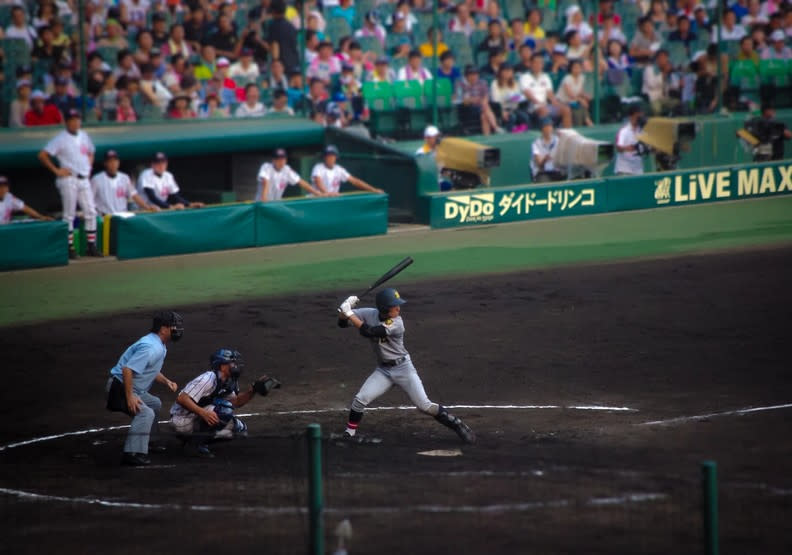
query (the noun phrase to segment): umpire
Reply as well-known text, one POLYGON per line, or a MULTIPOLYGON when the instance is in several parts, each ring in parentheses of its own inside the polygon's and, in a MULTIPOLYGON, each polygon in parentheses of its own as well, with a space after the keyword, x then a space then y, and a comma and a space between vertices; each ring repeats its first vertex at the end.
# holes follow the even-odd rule
POLYGON ((171 311, 162 311, 154 315, 151 331, 126 349, 115 366, 111 370, 107 385, 107 409, 111 411, 123 412, 132 417, 130 429, 127 436, 121 461, 121 465, 142 466, 150 464, 149 454, 149 440, 151 433, 156 430, 161 403, 160 399, 150 394, 149 390, 155 381, 168 387, 172 393, 177 390, 177 384, 164 376, 161 371, 167 351, 166 344, 170 340, 177 341, 183 336, 183 319, 178 313, 171 311))

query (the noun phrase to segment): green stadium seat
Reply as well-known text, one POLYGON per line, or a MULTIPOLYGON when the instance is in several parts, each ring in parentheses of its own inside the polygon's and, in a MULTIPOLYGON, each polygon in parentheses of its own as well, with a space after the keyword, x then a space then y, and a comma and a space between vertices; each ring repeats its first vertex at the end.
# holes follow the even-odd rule
POLYGON ((397 48, 406 41, 412 46, 418 42, 414 37, 406 33, 391 33, 386 36, 385 50, 388 55, 393 55, 397 48))
POLYGON ((668 50, 670 60, 674 68, 678 69, 687 66, 690 60, 687 48, 683 42, 679 41, 672 41, 664 45, 664 49, 668 50))
POLYGON ((393 87, 390 83, 382 82, 369 82, 363 82, 362 89, 362 95, 368 106, 370 111, 370 118, 372 131, 376 135, 392 135, 397 129, 397 124, 393 101, 393 87))
POLYGON ((21 65, 26 65, 30 64, 30 50, 25 40, 14 38, 5 38, 0 40, 0 47, 3 51, 5 56, 5 61, 9 66, 14 67, 21 65))
POLYGON ((790 76, 788 62, 784 60, 769 60, 760 60, 759 71, 761 84, 766 85, 772 85, 783 88, 790 86, 790 76))
POLYGON ((325 34, 332 43, 337 46, 339 40, 343 37, 352 35, 352 30, 347 20, 341 17, 332 17, 327 20, 325 34))
POLYGON ((384 55, 384 50, 378 38, 374 37, 359 37, 355 40, 361 45, 361 48, 364 53, 368 52, 372 52, 379 56, 384 55))
POLYGON ((736 60, 731 63, 729 79, 730 85, 739 89, 740 97, 757 103, 759 102, 760 82, 760 77, 758 68, 752 61, 746 60, 736 60))
POLYGON ((508 20, 519 17, 521 18, 525 16, 525 8, 522 0, 507 0, 502 3, 504 14, 508 20))
POLYGON ((397 110, 397 114, 398 120, 401 124, 400 128, 407 133, 420 131, 426 126, 426 114, 425 109, 426 105, 423 96, 423 87, 419 81, 413 80, 411 81, 396 81, 393 85, 394 94, 397 110))
POLYGON ((464 67, 465 65, 474 63, 474 58, 473 51, 467 37, 464 33, 454 32, 446 33, 446 42, 449 48, 455 55, 457 66, 464 67))
POLYGON ((11 4, 2 4, 0 7, 0 26, 4 29, 9 25, 11 18, 11 12, 14 6, 11 4))
POLYGON ((120 48, 113 46, 102 46, 96 48, 96 52, 100 54, 105 63, 106 63, 113 68, 117 67, 117 56, 120 48))

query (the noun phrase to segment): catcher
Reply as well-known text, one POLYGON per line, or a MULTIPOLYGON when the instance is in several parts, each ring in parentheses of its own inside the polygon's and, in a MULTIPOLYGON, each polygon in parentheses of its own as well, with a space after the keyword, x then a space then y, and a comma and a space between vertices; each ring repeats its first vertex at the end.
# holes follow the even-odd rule
POLYGON ((220 348, 210 356, 210 369, 190 381, 179 394, 170 411, 171 418, 170 425, 186 442, 186 446, 193 455, 209 458, 214 456, 208 447, 209 441, 239 437, 246 437, 247 427, 243 421, 234 416, 234 409, 245 406, 257 393, 264 397, 273 389, 282 387, 279 381, 265 375, 254 381, 246 391, 240 393, 238 383, 243 365, 241 354, 235 350, 220 348))

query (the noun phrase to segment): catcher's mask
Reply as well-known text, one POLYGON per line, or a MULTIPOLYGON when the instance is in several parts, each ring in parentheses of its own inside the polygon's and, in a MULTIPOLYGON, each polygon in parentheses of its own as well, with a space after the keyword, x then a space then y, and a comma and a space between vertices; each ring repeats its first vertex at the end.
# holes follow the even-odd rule
POLYGON ((237 351, 225 348, 221 348, 213 353, 210 358, 210 364, 213 371, 217 372, 222 364, 230 364, 230 373, 232 378, 239 378, 241 374, 241 370, 244 365, 241 354, 237 351))
POLYGON ((171 338, 174 342, 178 341, 182 338, 184 330, 182 316, 176 312, 172 311, 162 311, 155 314, 153 319, 151 332, 158 333, 163 325, 171 328, 171 338))

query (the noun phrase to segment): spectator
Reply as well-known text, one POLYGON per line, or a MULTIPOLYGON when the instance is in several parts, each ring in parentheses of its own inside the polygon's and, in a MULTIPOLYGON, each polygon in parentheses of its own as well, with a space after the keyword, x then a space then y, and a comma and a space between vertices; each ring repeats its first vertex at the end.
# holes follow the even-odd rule
POLYGON ((48 100, 48 103, 54 105, 61 113, 61 115, 65 115, 72 109, 77 109, 79 106, 79 102, 77 98, 69 93, 68 88, 70 84, 69 79, 60 76, 55 78, 55 91, 48 100))
POLYGON ((616 153, 614 171, 616 175, 639 175, 644 173, 644 162, 638 150, 638 136, 641 132, 643 125, 643 114, 640 104, 630 104, 627 111, 628 115, 628 120, 624 126, 620 128, 617 134, 615 147, 616 153))
POLYGON ((295 114, 294 110, 288 105, 288 95, 285 90, 278 88, 273 93, 273 103, 270 109, 268 110, 267 115, 283 115, 294 116, 295 114))
POLYGON ((159 48, 163 48, 167 44, 169 37, 169 32, 167 28, 167 23, 165 15, 159 12, 155 12, 152 16, 152 26, 151 33, 154 47, 159 48))
POLYGON ((32 26, 40 33, 42 27, 50 27, 56 17, 55 4, 48 2, 41 2, 39 5, 35 16, 32 21, 32 26))
POLYGON ((465 67, 464 78, 459 80, 457 84, 457 101, 460 105, 460 121, 476 121, 480 122, 482 133, 487 136, 494 131, 500 133, 505 131, 499 127, 489 104, 489 93, 487 84, 479 79, 478 69, 471 64, 465 67))
POLYGON ((523 74, 520 79, 520 87, 524 94, 531 102, 531 112, 538 118, 552 117, 556 121, 560 121, 562 126, 566 128, 571 127, 571 110, 568 106, 558 101, 553 92, 553 86, 549 76, 543 72, 544 60, 542 54, 533 54, 531 61, 531 71, 523 74))
POLYGON ((590 44, 593 40, 593 32, 590 26, 584 21, 582 11, 578 5, 572 5, 566 9, 567 24, 564 30, 564 34, 568 33, 569 31, 574 30, 579 33, 581 41, 586 44, 590 44))
MULTIPOLYGON (((740 25, 736 23, 737 19, 735 12, 731 9, 728 9, 723 15, 723 22, 722 27, 720 30, 720 41, 740 41, 746 34, 745 29, 740 25)), ((717 43, 718 37, 718 29, 713 27, 711 35, 711 43, 717 43)))
POLYGON ((542 12, 536 8, 529 10, 528 19, 523 26, 523 31, 526 38, 533 40, 536 44, 540 44, 546 37, 545 29, 544 31, 541 26, 542 18, 542 12))
POLYGON ((148 203, 137 191, 126 173, 120 171, 120 159, 118 153, 114 150, 107 150, 104 159, 104 171, 97 173, 91 178, 90 183, 98 216, 117 214, 129 211, 129 201, 134 202, 139 209, 156 211, 160 210, 156 205, 148 203))
MULTIPOLYGON (((596 16, 599 25, 604 26, 609 16, 611 18, 616 26, 621 26, 622 20, 620 15, 613 10, 613 0, 599 0, 599 11, 596 16)), ((687 0, 680 0, 680 4, 685 1, 687 0)))
POLYGON ((106 35, 97 42, 97 47, 111 47, 121 49, 129 49, 129 44, 127 40, 123 35, 123 31, 119 22, 115 19, 108 19, 106 23, 106 35))
POLYGON ((139 79, 141 75, 138 67, 135 63, 132 55, 130 51, 124 48, 117 53, 117 67, 113 70, 113 75, 116 80, 121 76, 125 76, 128 78, 132 78, 139 79))
POLYGON ((235 60, 238 56, 242 43, 238 38, 234 30, 229 17, 224 15, 217 18, 217 30, 208 38, 208 43, 215 47, 216 55, 235 60))
POLYGON ((330 7, 329 14, 329 18, 341 18, 346 20, 351 28, 355 28, 355 7, 352 0, 340 0, 338 4, 330 7))
POLYGON ((502 15, 500 5, 498 0, 490 0, 486 5, 485 10, 481 11, 477 17, 478 23, 478 29, 485 30, 489 24, 494 21, 498 21, 500 24, 504 33, 508 25, 508 23, 502 15))
POLYGON ((161 81, 173 95, 181 90, 181 82, 187 71, 187 66, 185 58, 181 54, 177 54, 171 57, 169 65, 161 81))
POLYGON ((615 85, 621 84, 622 80, 626 78, 631 71, 631 65, 628 57, 623 51, 623 47, 621 42, 612 39, 608 44, 607 49, 607 56, 606 63, 609 71, 608 76, 611 83, 615 85), (621 74, 617 80, 613 78, 614 72, 618 72, 621 74))
POLYGON ((380 57, 376 60, 373 72, 370 73, 368 80, 374 82, 382 82, 393 83, 396 79, 396 75, 393 69, 389 65, 389 60, 385 57, 380 57))
POLYGON ((437 69, 437 74, 438 78, 445 78, 450 80, 453 88, 462 76, 460 70, 456 67, 453 52, 447 51, 440 56, 440 63, 437 69))
POLYGON ((204 103, 199 107, 198 114, 198 118, 203 119, 225 118, 229 116, 228 108, 222 105, 219 96, 215 93, 208 93, 204 103))
POLYGON ((569 65, 569 73, 564 77, 559 85, 557 96, 558 100, 568 106, 572 112, 573 125, 578 126, 584 124, 591 127, 593 123, 589 115, 589 106, 592 99, 585 91, 585 81, 586 77, 582 70, 582 64, 580 60, 572 60, 569 65))
POLYGON ((519 60, 514 69, 516 74, 520 75, 531 71, 531 60, 533 56, 533 46, 524 43, 519 49, 519 60))
POLYGON ((194 52, 200 52, 202 45, 208 36, 209 26, 206 20, 205 13, 202 7, 198 4, 191 12, 184 26, 184 32, 185 38, 194 52))
POLYGON ((558 149, 559 141, 557 134, 555 132, 552 119, 548 117, 540 120, 541 135, 532 143, 531 154, 531 169, 533 181, 537 183, 557 181, 563 179, 563 176, 554 163, 553 159, 558 149))
MULTIPOLYGON (((567 50, 565 46, 561 44, 557 44, 553 49, 550 67, 548 71, 552 76, 559 76, 565 74, 567 71, 568 65, 567 50)), ((589 64, 589 60, 584 60, 583 64, 589 64)))
POLYGON ((616 16, 611 13, 601 14, 602 24, 598 34, 598 43, 601 48, 605 48, 610 41, 615 40, 619 42, 623 45, 627 45, 627 39, 620 27, 616 22, 616 16))
POLYGON ((592 46, 584 44, 578 31, 573 29, 566 32, 564 38, 567 46, 566 53, 566 57, 570 60, 579 60, 589 67, 584 68, 588 71, 593 71, 592 65, 589 59, 590 58, 589 54, 592 46))
POLYGON ((492 81, 490 88, 490 97, 491 101, 500 105, 501 111, 501 118, 506 128, 514 133, 518 133, 527 130, 530 119, 528 113, 520 106, 527 102, 519 87, 512 66, 504 63, 499 68, 496 80, 492 81))
POLYGON ((192 53, 192 49, 185 37, 185 29, 183 25, 179 23, 175 23, 171 25, 168 40, 162 47, 163 54, 166 58, 170 58, 179 53, 182 57, 188 60, 192 53))
POLYGON ((280 59, 283 63, 287 71, 300 71, 300 65, 297 47, 297 34, 296 30, 285 18, 285 5, 284 0, 272 0, 271 6, 272 16, 268 30, 268 41, 270 45, 270 52, 273 59, 280 59))
POLYGON ((201 81, 205 81, 211 78, 216 73, 216 51, 213 45, 209 44, 206 44, 201 47, 201 58, 198 64, 195 66, 194 73, 195 78, 201 81))
POLYGON ((363 27, 357 30, 353 35, 358 38, 363 37, 376 37, 384 49, 386 36, 387 34, 385 30, 379 23, 378 18, 375 11, 368 11, 365 17, 363 27))
POLYGON ((338 149, 332 145, 327 145, 323 152, 323 160, 315 165, 312 171, 311 176, 314 187, 323 195, 332 196, 338 196, 342 183, 347 182, 360 189, 377 193, 384 193, 383 190, 376 188, 364 181, 352 175, 344 168, 336 163, 339 155, 338 149))
POLYGON ((241 47, 240 52, 244 50, 249 50, 253 59, 255 64, 265 64, 269 55, 269 45, 260 35, 257 27, 254 22, 250 22, 247 27, 242 33, 241 47))
POLYGON ((667 11, 665 3, 665 0, 651 0, 650 8, 647 16, 654 26, 659 26, 665 24, 667 17, 667 11))
POLYGON ((697 42, 697 36, 691 29, 691 21, 686 17, 679 18, 677 30, 669 34, 668 39, 669 42, 682 42, 685 46, 689 54, 690 44, 697 42))
MULTIPOLYGON (((374 57, 370 54, 364 54, 359 43, 353 41, 350 45, 348 65, 351 65, 355 79, 360 82, 362 81, 363 77, 374 69, 374 57)), ((343 63, 342 65, 342 73, 343 71, 343 63)))
POLYGON ((752 29, 750 36, 753 38, 754 44, 754 49, 761 54, 768 46, 768 40, 763 27, 756 27, 752 29))
POLYGON ((666 22, 659 27, 658 31, 662 34, 666 36, 678 29, 678 17, 676 12, 669 11, 666 16, 666 22))
MULTIPOLYGON (((234 79, 240 78, 246 84, 256 81, 260 74, 260 70, 258 66, 254 61, 253 56, 253 51, 248 48, 243 48, 240 53, 240 59, 229 67, 229 76, 234 79)), ((278 73, 283 74, 283 65, 278 59, 272 62, 270 70, 273 75, 276 73, 276 65, 278 73)))
POLYGON ((390 29, 390 36, 399 40, 395 43, 391 42, 391 48, 389 53, 395 58, 406 58, 412 48, 412 37, 407 31, 405 17, 399 11, 393 15, 393 23, 390 29))
POLYGON ((422 58, 420 52, 417 50, 412 50, 409 55, 408 64, 400 69, 397 75, 397 80, 404 81, 418 81, 423 85, 428 80, 433 78, 430 71, 422 66, 422 58))
POLYGON ((450 20, 448 25, 449 31, 463 33, 469 39, 476 27, 473 19, 470 15, 470 11, 468 5, 465 3, 461 3, 456 6, 455 16, 450 20))
POLYGON ((758 71, 759 65, 759 56, 754 48, 753 39, 749 36, 744 36, 740 41, 739 50, 736 57, 737 61, 748 61, 752 62, 758 71))
MULTIPOLYGON (((434 54, 434 42, 435 28, 431 26, 427 32, 427 41, 423 43, 419 46, 419 51, 424 58, 431 58, 434 54)), ((437 40, 437 48, 438 54, 442 59, 442 55, 449 50, 448 45, 443 42, 443 38, 442 31, 438 31, 437 40)))
POLYGON ((27 205, 20 199, 11 194, 9 180, 4 176, 0 175, 0 225, 10 224, 14 212, 22 212, 35 220, 52 221, 53 218, 41 214, 27 205))
POLYGON ((489 81, 495 79, 501 66, 505 61, 506 55, 504 50, 497 49, 489 50, 488 59, 488 63, 483 66, 480 70, 480 76, 489 81))
POLYGON ((9 127, 14 128, 18 128, 24 125, 23 120, 25 113, 30 110, 31 102, 31 82, 27 79, 21 79, 16 81, 16 88, 17 96, 11 103, 9 110, 9 127))
POLYGON ((155 71, 155 75, 157 79, 162 79, 164 75, 167 70, 167 65, 164 60, 160 49, 155 47, 151 49, 150 54, 150 62, 153 66, 155 71))
POLYGON ((260 95, 259 89, 257 85, 252 83, 245 86, 245 101, 239 105, 234 114, 236 118, 259 117, 266 115, 266 109, 263 104, 259 101, 260 95))
POLYGON ((46 103, 46 96, 40 89, 32 92, 30 99, 30 109, 26 111, 23 117, 23 123, 24 127, 55 125, 60 124, 63 120, 61 113, 56 106, 46 103))
MULTIPOLYGON (((193 75, 188 74, 183 77, 181 84, 181 90, 178 94, 184 95, 191 99, 191 107, 194 109, 198 107, 200 103, 200 91, 202 90, 202 86, 193 75)), ((218 86, 222 89, 222 83, 218 86)))
POLYGON ((148 62, 141 67, 141 71, 140 90, 147 104, 154 106, 158 109, 159 113, 163 113, 174 96, 154 75, 154 66, 148 62))
POLYGON ((277 148, 271 161, 263 164, 259 170, 257 179, 258 185, 254 201, 268 202, 281 200, 285 191, 288 186, 298 185, 309 194, 316 196, 324 196, 321 192, 299 176, 287 163, 287 155, 285 149, 277 148))
POLYGON ((666 50, 660 49, 655 56, 655 64, 649 65, 644 69, 642 91, 648 98, 654 115, 665 114, 676 109, 680 102, 678 96, 680 84, 678 76, 674 72, 666 50))
MULTIPOLYGON (((551 31, 546 34, 546 37, 541 50, 537 50, 543 58, 545 67, 552 64, 552 55, 557 49, 556 47, 560 46, 565 48, 565 44, 561 41, 561 37, 555 32, 551 31)), ((530 70, 530 64, 529 66, 529 72, 530 70)))
POLYGON ((788 60, 792 59, 792 51, 789 47, 785 46, 785 36, 784 32, 780 30, 776 30, 771 33, 770 38, 770 45, 765 48, 762 52, 762 59, 788 60))
POLYGON ((332 43, 326 41, 319 44, 318 53, 317 57, 311 62, 306 71, 306 76, 310 79, 318 78, 325 82, 326 85, 330 85, 331 77, 341 73, 341 62, 337 57, 333 56, 333 47, 332 43))
POLYGON ((130 95, 124 91, 118 93, 116 100, 116 109, 114 122, 137 122, 137 115, 132 105, 130 95))
POLYGON ((712 24, 708 16, 706 8, 703 5, 699 4, 694 8, 694 15, 693 30, 699 34, 703 31, 707 31, 710 32, 712 28, 712 24))
POLYGON ((170 101, 167 108, 167 117, 170 119, 193 119, 197 118, 197 114, 192 108, 192 101, 191 97, 185 94, 179 94, 170 101))
POLYGON ((713 113, 717 106, 717 80, 714 74, 709 70, 709 66, 706 62, 706 53, 701 52, 694 56, 694 60, 691 64, 691 70, 695 72, 696 78, 694 89, 694 106, 696 114, 706 114, 713 113))
POLYGON ((292 71, 288 76, 289 82, 289 86, 286 90, 289 100, 289 106, 293 108, 302 106, 305 100, 304 87, 301 73, 292 71))
POLYGON ((737 21, 739 21, 748 14, 748 0, 737 0, 729 6, 730 10, 734 12, 737 21))
POLYGON ((10 39, 21 39, 25 41, 29 49, 33 49, 37 36, 36 30, 27 23, 25 9, 21 6, 14 6, 11 10, 11 19, 10 23, 5 30, 5 38, 10 39))
POLYGON ((32 51, 31 59, 40 61, 47 62, 51 65, 57 64, 64 60, 64 48, 54 45, 54 36, 52 30, 49 26, 44 26, 39 29, 39 37, 32 51))
POLYGON ((146 15, 150 8, 150 4, 149 0, 123 0, 119 3, 120 13, 120 18, 124 25, 130 28, 131 31, 144 28, 146 24, 146 15))
POLYGON ((395 27, 398 20, 404 25, 403 30, 399 30, 398 32, 412 33, 413 29, 417 25, 418 21, 414 14, 412 14, 409 0, 398 0, 394 13, 385 24, 395 27))
POLYGON ((133 58, 136 64, 139 67, 150 62, 150 53, 154 46, 153 37, 150 30, 143 29, 138 32, 136 39, 136 49, 133 55, 133 58))
POLYGON ((769 18, 766 13, 762 13, 762 7, 759 0, 749 0, 748 5, 748 13, 740 19, 740 23, 745 27, 750 28, 754 26, 760 26, 769 24, 769 18))
POLYGON ((629 51, 629 55, 637 63, 642 65, 650 61, 654 56, 656 52, 660 49, 662 40, 655 30, 654 25, 649 17, 640 18, 638 29, 630 44, 629 51))
POLYGON ((190 202, 180 194, 180 189, 171 172, 167 171, 168 160, 165 154, 157 151, 152 160, 151 167, 143 171, 138 178, 138 192, 142 191, 141 196, 145 196, 149 203, 155 205, 161 209, 181 210, 187 208, 199 208, 205 205, 200 202, 190 202))
POLYGON ((509 48, 504 34, 504 30, 499 20, 491 20, 488 25, 488 34, 479 44, 476 49, 477 52, 490 52, 500 50, 506 51, 509 48))
POLYGON ((536 47, 536 43, 534 39, 526 35, 525 30, 524 20, 520 18, 513 18, 510 23, 510 34, 509 49, 518 52, 522 45, 529 44, 532 50, 536 47))

